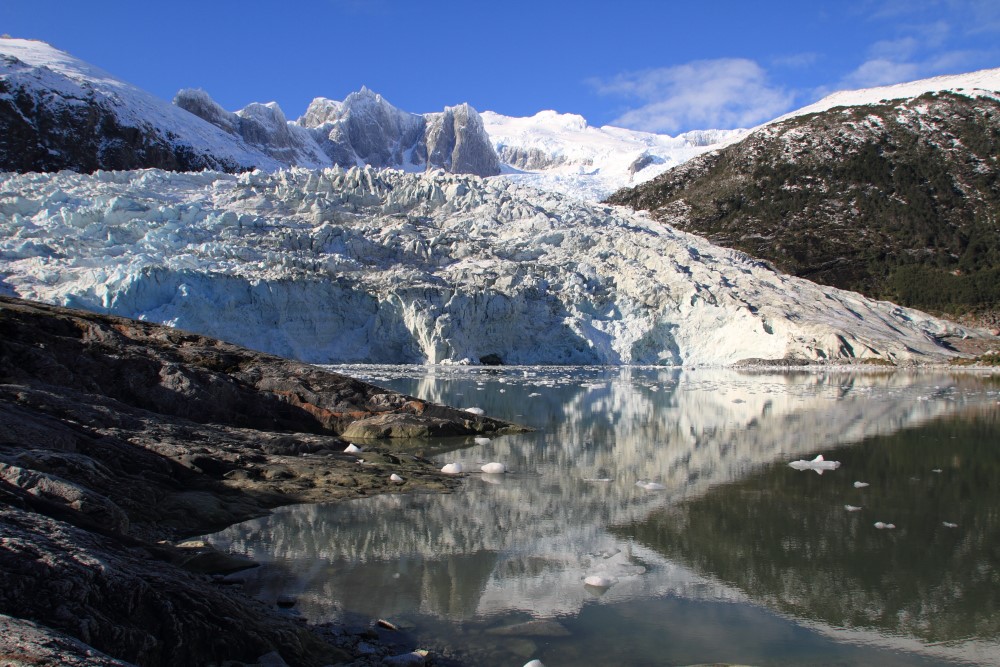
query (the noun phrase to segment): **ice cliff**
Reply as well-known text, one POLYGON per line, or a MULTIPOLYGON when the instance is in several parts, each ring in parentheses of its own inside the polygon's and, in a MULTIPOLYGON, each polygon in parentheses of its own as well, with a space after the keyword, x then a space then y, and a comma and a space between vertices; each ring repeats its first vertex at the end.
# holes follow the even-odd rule
POLYGON ((160 171, 4 175, 0 181, 0 290, 24 297, 161 322, 311 362, 474 362, 489 354, 511 364, 730 364, 749 358, 939 360, 951 354, 938 339, 967 332, 921 313, 776 273, 763 263, 621 209, 585 203, 504 181, 461 175, 335 168, 319 171, 178 174, 160 171))

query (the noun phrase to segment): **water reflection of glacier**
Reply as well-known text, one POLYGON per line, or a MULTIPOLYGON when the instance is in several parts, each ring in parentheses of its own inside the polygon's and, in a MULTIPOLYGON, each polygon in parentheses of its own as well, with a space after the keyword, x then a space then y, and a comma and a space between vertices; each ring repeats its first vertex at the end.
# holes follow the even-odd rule
POLYGON ((694 572, 637 541, 613 535, 606 528, 639 523, 655 511, 741 479, 767 465, 821 452, 872 436, 892 433, 957 411, 996 402, 996 395, 975 377, 941 374, 741 374, 731 371, 670 371, 651 369, 480 369, 351 367, 349 372, 429 400, 484 407, 490 414, 537 427, 537 432, 502 438, 440 457, 460 461, 470 470, 490 460, 504 461, 512 473, 496 477, 470 475, 462 492, 438 496, 384 496, 347 504, 285 508, 271 517, 234 526, 212 537, 216 543, 264 562, 278 561, 282 574, 254 583, 265 598, 285 591, 299 594, 301 611, 312 618, 336 617, 343 611, 399 616, 427 614, 455 621, 524 612, 540 618, 575 614, 596 592, 583 586, 585 576, 602 573, 616 582, 600 599, 602 603, 669 595, 693 599, 745 600, 736 589, 694 572), (654 480, 667 488, 652 493, 635 485, 638 480, 654 480))

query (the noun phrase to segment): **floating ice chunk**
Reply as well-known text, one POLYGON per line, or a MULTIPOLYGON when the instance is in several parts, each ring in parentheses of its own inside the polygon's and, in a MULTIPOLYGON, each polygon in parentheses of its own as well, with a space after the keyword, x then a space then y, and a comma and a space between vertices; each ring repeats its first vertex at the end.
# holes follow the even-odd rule
POLYGON ((459 462, 455 462, 444 465, 441 469, 441 472, 448 474, 459 474, 463 472, 463 466, 459 462))
POLYGON ((938 474, 942 473, 942 469, 938 468, 930 470, 932 473, 936 473, 938 474))
POLYGON ((395 473, 394 473, 390 475, 390 481, 397 484, 400 484, 404 482, 404 480, 402 477, 395 473))
POLYGON ((473 442, 477 445, 485 445, 490 443, 492 439, 485 437, 475 437, 473 442))
POLYGON ((895 525, 891 523, 887 523, 880 521, 874 523, 874 527, 881 530, 886 529, 895 529, 895 525))
POLYGON ((469 407, 464 409, 464 411, 478 416, 481 416, 485 414, 485 410, 481 408, 477 407, 469 407))
POLYGON ((944 527, 951 528, 957 528, 959 524, 945 521, 941 523, 944 527))
POLYGON ((591 575, 586 577, 584 581, 585 585, 597 588, 608 588, 614 584, 613 580, 611 578, 599 575, 591 575))
POLYGON ((545 667, 541 660, 533 659, 524 665, 523 667, 545 667))
POLYGON ((844 505, 845 510, 849 512, 856 512, 861 510, 863 508, 860 506, 854 506, 849 504, 845 504, 847 505, 844 505))
POLYGON ((856 481, 852 485, 856 488, 864 488, 869 486, 869 483, 866 482, 856 481))
POLYGON ((788 464, 796 470, 812 470, 821 475, 825 471, 834 470, 840 467, 840 462, 836 461, 826 461, 821 453, 812 460, 797 460, 788 464))
POLYGON ((495 462, 491 462, 481 466, 481 471, 488 474, 501 474, 506 472, 506 467, 503 463, 495 462))
POLYGON ((649 491, 662 490, 666 488, 663 484, 657 483, 656 482, 639 480, 635 485, 649 491))
MULTIPOLYGON (((533 392, 528 395, 530 397, 537 397, 541 395, 541 394, 537 392, 533 392)), ((532 661, 535 662, 537 661, 532 661)))
POLYGON ((361 453, 362 449, 353 444, 349 444, 343 451, 346 453, 361 453))

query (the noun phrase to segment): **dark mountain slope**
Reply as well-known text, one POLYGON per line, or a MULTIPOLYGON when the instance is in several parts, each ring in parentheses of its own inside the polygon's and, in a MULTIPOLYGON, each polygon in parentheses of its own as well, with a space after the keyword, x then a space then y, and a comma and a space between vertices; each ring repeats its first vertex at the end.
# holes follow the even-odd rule
POLYGON ((775 263, 782 270, 823 283, 933 311, 955 315, 996 312, 1000 303, 1000 163, 1000 101, 991 97, 971 98, 948 91, 880 104, 845 107, 791 118, 762 128, 739 143, 695 159, 646 184, 616 193, 607 201, 650 211, 655 218, 775 263))

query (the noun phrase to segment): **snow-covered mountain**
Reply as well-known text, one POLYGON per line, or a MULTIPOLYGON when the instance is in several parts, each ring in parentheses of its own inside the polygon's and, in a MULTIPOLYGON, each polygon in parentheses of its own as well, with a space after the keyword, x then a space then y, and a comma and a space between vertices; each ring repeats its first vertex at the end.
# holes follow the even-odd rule
POLYGON ((482 114, 486 130, 499 157, 505 166, 504 174, 509 179, 593 201, 601 200, 620 188, 645 182, 696 156, 737 140, 746 134, 746 130, 702 130, 688 132, 675 137, 608 126, 591 127, 582 116, 546 111, 524 118, 510 117, 487 111, 482 114))
POLYGON ((743 131, 700 131, 672 137, 610 127, 590 128, 582 117, 546 111, 529 118, 512 118, 489 112, 481 115, 468 104, 446 107, 442 112, 418 114, 403 111, 366 87, 341 101, 317 97, 301 117, 290 122, 276 103, 255 103, 235 112, 224 109, 203 90, 185 89, 176 94, 172 105, 66 53, 39 41, 0 38, 0 170, 39 171, 147 168, 238 171, 258 168, 267 171, 296 166, 314 169, 368 165, 412 171, 436 170, 490 176, 504 173, 510 178, 596 201, 623 186, 644 182, 673 166, 742 135, 743 131))
POLYGON ((212 169, 235 172, 257 168, 268 172, 291 166, 314 168, 372 165, 410 170, 442 169, 488 176, 500 173, 500 165, 476 110, 465 103, 423 116, 404 112, 365 88, 340 103, 318 98, 300 121, 288 121, 276 103, 252 104, 236 112, 226 111, 201 90, 181 90, 171 104, 43 42, 0 37, 0 170, 35 171, 158 168, 182 171, 212 169))
POLYGON ((364 88, 339 103, 320 97, 311 103, 305 114, 298 122, 321 136, 336 164, 345 167, 371 165, 377 167, 392 167, 412 171, 440 168, 455 173, 470 173, 482 176, 491 176, 500 173, 500 164, 490 144, 478 112, 467 104, 446 108, 441 112, 421 115, 404 112, 390 104, 380 95, 364 88))
POLYGON ((780 123, 788 119, 824 111, 838 107, 852 107, 884 104, 892 101, 918 97, 927 93, 948 92, 971 98, 986 96, 996 98, 1000 89, 1000 68, 996 68, 955 75, 946 75, 897 84, 864 89, 840 91, 831 94, 814 103, 788 113, 764 124, 768 125, 780 123))
POLYGON ((870 358, 898 361, 945 359, 952 354, 939 338, 977 334, 911 310, 782 275, 739 252, 720 248, 637 214, 540 191, 504 180, 437 173, 411 174, 370 169, 184 174, 156 171, 4 175, 0 181, 0 289, 19 296, 163 322, 287 356, 315 362, 458 362, 496 355, 505 363, 728 364, 749 358, 827 360, 870 358))
POLYGON ((234 113, 226 112, 202 90, 181 90, 173 101, 176 105, 233 134, 286 165, 312 168, 366 166, 417 171, 441 169, 451 172, 490 176, 500 173, 500 164, 490 144, 478 112, 467 104, 446 108, 441 112, 419 115, 403 111, 369 89, 363 88, 341 102, 317 97, 300 119, 289 123, 276 104, 254 104, 234 113))
POLYGON ((0 38, 0 169, 18 171, 125 169, 153 166, 178 170, 217 169, 235 171, 256 167, 273 170, 282 167, 282 163, 191 114, 43 42, 22 39, 0 38))

